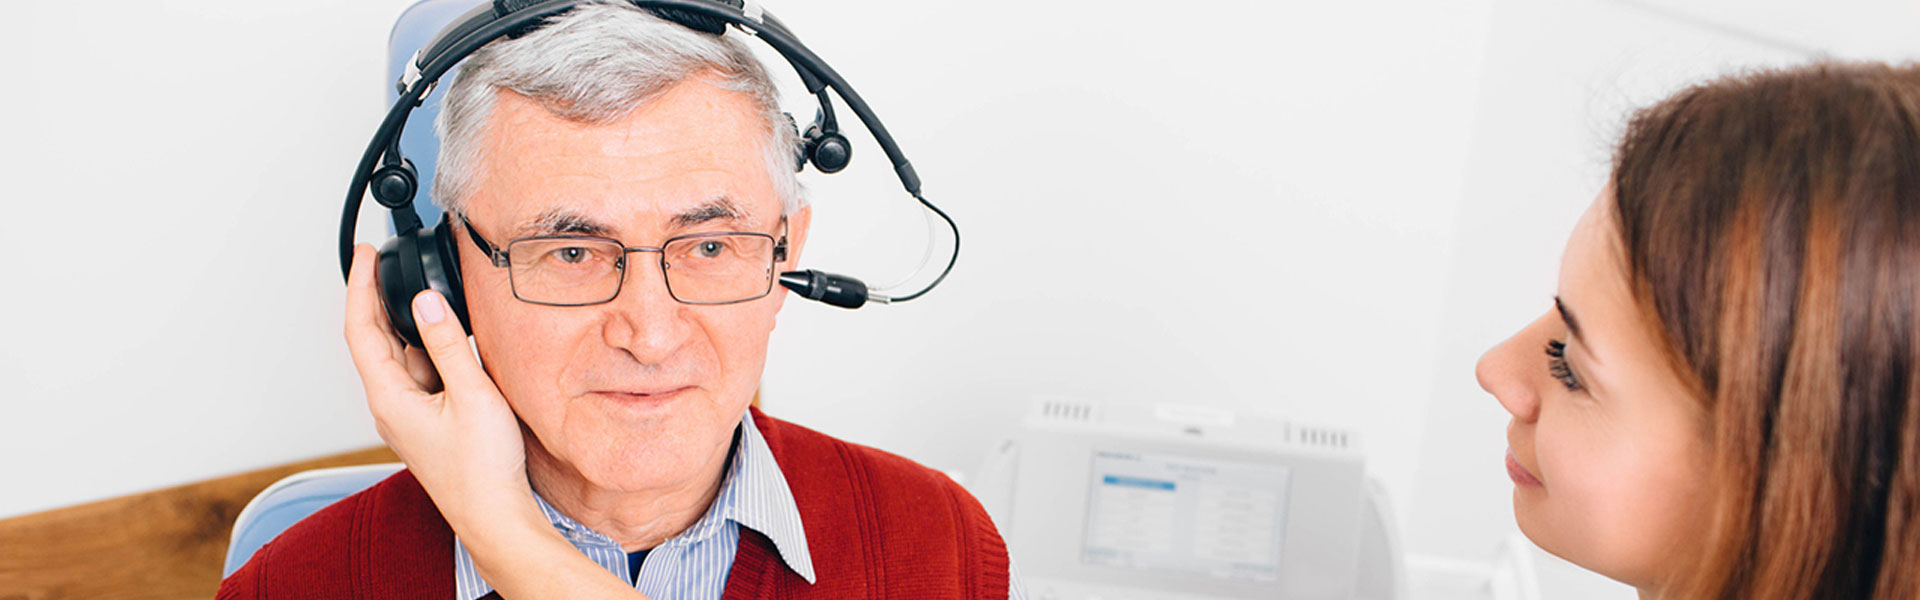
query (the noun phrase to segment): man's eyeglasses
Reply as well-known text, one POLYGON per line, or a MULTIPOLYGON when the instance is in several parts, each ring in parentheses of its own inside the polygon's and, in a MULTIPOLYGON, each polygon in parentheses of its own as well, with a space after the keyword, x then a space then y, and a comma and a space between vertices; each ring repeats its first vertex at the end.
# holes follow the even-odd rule
POLYGON ((771 291, 775 264, 787 260, 787 246, 784 232, 777 241, 773 235, 753 232, 698 233, 671 237, 658 247, 627 247, 617 239, 592 236, 562 235, 529 237, 510 240, 504 249, 495 249, 462 214, 459 218, 474 244, 488 256, 494 266, 508 269, 512 291, 517 299, 530 303, 555 306, 582 306, 606 303, 616 298, 623 284, 628 264, 627 253, 656 252, 669 294, 681 304, 716 305, 744 302, 764 297, 771 291))

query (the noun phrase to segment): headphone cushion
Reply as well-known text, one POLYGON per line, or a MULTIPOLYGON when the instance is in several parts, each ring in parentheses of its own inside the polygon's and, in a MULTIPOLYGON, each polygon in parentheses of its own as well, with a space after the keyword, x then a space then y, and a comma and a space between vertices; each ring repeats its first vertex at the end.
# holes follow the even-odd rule
POLYGON ((454 315, 460 322, 467 333, 471 336, 471 327, 464 295, 464 288, 458 250, 458 242, 447 214, 443 213, 441 221, 433 229, 433 235, 435 251, 431 257, 423 257, 423 271, 428 274, 428 284, 445 296, 454 315))
MULTIPOLYGON (((728 22, 722 19, 698 12, 674 8, 660 8, 648 7, 647 11, 661 18, 710 35, 724 35, 728 22)), ((715 4, 725 5, 737 9, 744 9, 744 0, 714 0, 715 4)))

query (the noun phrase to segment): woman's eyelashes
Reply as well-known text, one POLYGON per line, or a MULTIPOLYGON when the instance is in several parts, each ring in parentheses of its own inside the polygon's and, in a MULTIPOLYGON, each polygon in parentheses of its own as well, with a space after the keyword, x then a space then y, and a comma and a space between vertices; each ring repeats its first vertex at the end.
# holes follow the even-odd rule
POLYGON ((1578 378, 1573 372, 1565 357, 1566 343, 1558 340, 1550 340, 1547 344, 1545 351, 1548 357, 1548 368, 1551 375, 1556 379, 1569 391, 1581 391, 1582 386, 1578 378))

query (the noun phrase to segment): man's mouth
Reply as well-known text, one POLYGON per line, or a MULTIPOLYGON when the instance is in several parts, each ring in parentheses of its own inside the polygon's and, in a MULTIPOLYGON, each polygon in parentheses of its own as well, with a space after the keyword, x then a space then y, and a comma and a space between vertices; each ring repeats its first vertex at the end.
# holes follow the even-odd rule
POLYGON ((677 386, 675 387, 656 387, 621 390, 597 390, 590 394, 625 405, 661 405, 671 402, 693 388, 689 386, 677 386))

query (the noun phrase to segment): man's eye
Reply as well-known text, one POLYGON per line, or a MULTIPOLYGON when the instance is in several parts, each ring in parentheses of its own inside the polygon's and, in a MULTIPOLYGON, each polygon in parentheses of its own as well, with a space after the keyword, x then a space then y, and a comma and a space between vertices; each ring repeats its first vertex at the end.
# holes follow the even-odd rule
POLYGON ((554 250, 551 254, 555 258, 565 263, 572 264, 576 264, 586 261, 591 255, 591 250, 587 248, 575 246, 576 247, 565 247, 554 250))
POLYGON ((711 240, 702 242, 695 247, 698 255, 703 258, 716 258, 724 254, 726 248, 726 244, 720 241, 711 240))

